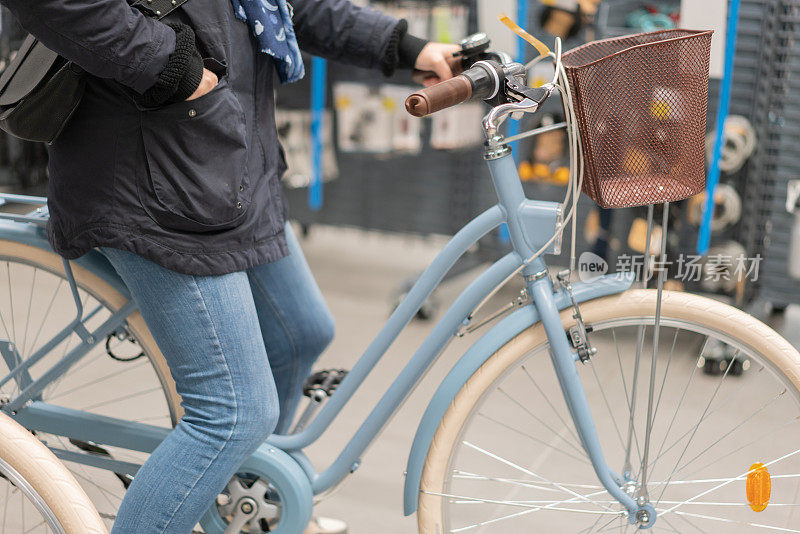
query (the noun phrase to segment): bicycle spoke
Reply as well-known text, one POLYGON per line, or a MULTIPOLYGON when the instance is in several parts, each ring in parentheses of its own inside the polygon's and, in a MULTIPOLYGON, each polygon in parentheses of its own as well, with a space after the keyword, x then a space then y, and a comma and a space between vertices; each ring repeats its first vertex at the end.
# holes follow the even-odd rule
POLYGON ((664 487, 655 504, 657 504, 663 496, 664 492, 668 486, 669 481, 675 473, 678 466, 683 458, 699 428, 703 421, 705 416, 719 391, 724 381, 738 356, 740 349, 738 349, 734 354, 730 363, 723 374, 709 401, 706 405, 697 424, 695 426, 690 437, 680 455, 668 479, 667 483, 664 487))
MULTIPOLYGON (((648 494, 647 489, 648 462, 650 449, 655 389, 657 369, 658 351, 660 339, 662 299, 665 273, 664 269, 659 269, 657 284, 657 293, 655 319, 653 334, 653 344, 648 395, 647 412, 645 422, 644 454, 641 460, 641 475, 639 479, 641 484, 641 495, 647 498, 648 494)), ((662 225, 660 255, 663 262, 666 257, 666 250, 669 203, 665 202, 662 208, 662 225)))
MULTIPOLYGON (((16 332, 14 308, 13 299, 13 290, 14 286, 11 281, 11 270, 9 265, 7 271, 9 287, 9 299, 11 314, 11 328, 12 336, 11 341, 16 347, 18 344, 16 338, 16 332)), ((7 264, 8 267, 8 261, 7 264)))
POLYGON ((21 355, 26 353, 24 351, 27 344, 28 335, 33 299, 33 292, 35 285, 38 269, 34 269, 33 274, 33 279, 31 284, 31 288, 29 294, 27 312, 23 337, 22 342, 22 351, 21 355))
POLYGON ((4 500, 3 526, 3 530, 5 533, 7 522, 6 522, 8 515, 9 491, 10 486, 10 482, 6 480, 6 488, 4 500))
POLYGON ((570 433, 576 443, 581 443, 571 424, 567 423, 567 422, 551 401, 548 395, 546 395, 542 389, 524 365, 522 365, 521 368, 531 381, 539 392, 542 397, 559 420, 570 433))
MULTIPOLYGON (((619 347, 619 343, 616 336, 616 328, 612 328, 611 331, 616 350, 618 364, 626 400, 626 403, 629 413, 633 410, 631 396, 630 398, 627 386, 619 347)), ((633 432, 634 443, 636 444, 637 456, 641 460, 641 452, 638 444, 639 440, 634 425, 633 432)))
POLYGON ((451 494, 427 491, 422 492, 427 494, 456 500, 456 504, 476 503, 487 504, 493 504, 505 506, 526 508, 532 511, 550 510, 555 511, 564 511, 573 513, 588 514, 603 514, 620 515, 620 512, 614 511, 605 511, 589 510, 581 508, 565 508, 557 505, 568 502, 569 501, 554 501, 556 502, 547 501, 549 504, 542 506, 538 504, 519 501, 507 501, 451 494), (468 501, 463 503, 457 501, 468 501))
POLYGON ((480 412, 478 415, 496 424, 504 427, 537 443, 585 464, 590 463, 584 459, 574 455, 554 445, 529 434, 518 429, 510 426, 480 412))
POLYGON ((154 387, 139 391, 114 399, 112 399, 86 406, 82 409, 86 410, 90 410, 98 408, 103 407, 126 400, 142 396, 146 394, 161 390, 160 386, 154 387))
POLYGON ((601 384, 594 365, 594 363, 590 358, 589 365, 592 369, 592 373, 603 398, 606 407, 610 416, 620 443, 621 448, 625 446, 619 427, 615 418, 609 402, 604 389, 601 384))
POLYGON ((602 520, 604 516, 600 515, 599 515, 595 522, 590 526, 586 529, 582 529, 578 534, 582 534, 586 533, 589 534, 597 525, 602 520))
MULTIPOLYGON (((456 476, 453 478, 461 478, 471 480, 481 480, 496 481, 510 484, 519 485, 523 487, 529 487, 545 491, 559 491, 541 485, 545 482, 537 482, 527 479, 515 479, 491 477, 462 471, 455 471, 456 476)), ((584 489, 598 489, 603 490, 602 486, 596 485, 577 484, 565 483, 548 483, 553 485, 558 484, 567 487, 574 487, 584 489)))
POLYGON ((758 414, 760 413, 775 402, 787 392, 784 390, 769 401, 760 407, 754 412, 732 428, 687 462, 677 470, 676 474, 680 472, 728 436, 740 428, 758 414))
POLYGON ((600 526, 596 532, 597 533, 607 532, 611 530, 616 530, 617 526, 616 525, 612 526, 611 525, 620 519, 616 517, 615 517, 603 525, 600 526))
POLYGON ((491 458, 511 467, 545 482, 557 488, 566 493, 574 496, 580 499, 588 500, 583 496, 557 483, 551 481, 506 459, 494 454, 471 443, 465 441, 463 444, 491 458))
MULTIPOLYGON (((654 425, 660 406, 665 385, 672 360, 678 337, 679 329, 675 328, 675 332, 671 346, 664 373, 660 387, 655 409, 653 413, 652 424, 654 425)), ((650 465, 650 469, 653 469, 658 458, 657 456, 650 465)))
POLYGON ((675 512, 677 515, 686 516, 697 518, 741 525, 775 531, 777 532, 800 533, 800 530, 771 526, 757 523, 734 520, 727 518, 684 512, 675 512))
POLYGON ((477 523, 471 525, 450 530, 451 533, 463 532, 487 525, 509 520, 517 518, 531 513, 538 510, 526 510, 498 518, 488 520, 477 523))
MULTIPOLYGON (((57 296, 60 290, 63 285, 64 280, 60 279, 55 291, 54 291, 52 296, 41 320, 37 331, 33 338, 31 345, 29 349, 32 353, 36 348, 36 344, 43 329, 46 324, 54 305, 57 296)), ((27 356, 28 352, 24 352, 24 356, 27 356)))
POLYGON ((501 388, 497 390, 505 396, 524 411, 532 418, 546 428, 562 441, 569 446, 580 455, 585 455, 585 451, 584 451, 565 439, 553 428, 542 420, 521 403, 512 397, 501 388))
POLYGON ((35 530, 42 526, 46 525, 46 522, 47 521, 43 520, 41 521, 30 528, 23 531, 22 534, 27 534, 34 531, 35 530))
MULTIPOLYGON (((491 458, 531 476, 544 481, 579 499, 585 500, 587 502, 594 503, 584 496, 559 484, 557 484, 517 464, 483 449, 471 443, 464 441, 463 444, 491 458)), ((609 510, 611 509, 607 507, 601 507, 609 510)))
MULTIPOLYGON (((450 532, 461 532, 489 524, 516 518, 525 515, 541 510, 560 511, 558 510, 583 513, 599 513, 595 511, 590 512, 582 509, 581 510, 556 508, 562 504, 574 503, 576 499, 573 498, 565 500, 553 502, 545 506, 533 507, 530 509, 485 521, 457 529, 450 530, 450 532)), ((605 515, 612 513, 619 515, 619 512, 601 512, 594 524, 595 526, 605 515)), ((433 495, 448 497, 453 497, 452 495, 442 494, 431 492, 424 492, 433 495)), ((584 496, 590 497, 604 493, 604 490, 584 496)), ((470 500, 476 500, 480 502, 488 502, 482 499, 474 499, 470 498, 470 500)))
MULTIPOLYGON (((638 384, 638 376, 640 364, 643 341, 646 334, 646 326, 639 326, 637 333, 636 352, 631 390, 630 410, 629 417, 627 439, 627 444, 625 448, 625 461, 623 470, 623 474, 631 471, 630 453, 635 430, 635 418, 636 396, 638 384)), ((649 229, 647 240, 649 247, 649 229)), ((638 439, 635 440, 638 448, 638 439)))
MULTIPOLYGON (((664 511, 661 515, 665 515, 672 512, 678 508, 698 499, 732 483, 738 480, 744 480, 750 472, 750 469, 748 471, 738 476, 729 479, 713 487, 679 503, 664 511)), ((769 462, 763 463, 766 468, 796 455, 800 453, 800 448, 794 451, 769 462)), ((665 487, 669 484, 668 480, 665 487)))
POLYGON ((672 531, 677 533, 680 534, 684 534, 674 526, 668 519, 664 518, 663 521, 665 523, 669 526, 672 531))
MULTIPOLYGON (((677 517, 699 532, 702 534, 708 534, 708 533, 699 527, 682 514, 679 514, 677 517)), ((667 518, 662 518, 665 519, 667 518)))
POLYGON ((49 400, 53 400, 62 398, 74 392, 83 390, 87 387, 95 385, 119 376, 132 370, 137 369, 149 364, 149 361, 143 361, 130 367, 118 370, 103 376, 87 382, 83 382, 79 385, 62 392, 57 395, 50 396, 49 400))
MULTIPOLYGON (((654 465, 662 455, 663 448, 666 443, 672 428, 676 420, 685 399, 694 377, 698 366, 696 364, 692 366, 692 371, 681 395, 681 397, 665 434, 658 452, 654 461, 654 465)), ((710 341, 710 336, 705 336, 697 356, 696 362, 699 362, 700 358, 705 350, 705 349, 710 341)))

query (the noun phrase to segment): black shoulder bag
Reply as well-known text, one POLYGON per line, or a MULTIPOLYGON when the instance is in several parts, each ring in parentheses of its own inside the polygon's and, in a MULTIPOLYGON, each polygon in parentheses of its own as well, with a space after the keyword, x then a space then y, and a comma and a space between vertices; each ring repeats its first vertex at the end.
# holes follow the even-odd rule
MULTIPOLYGON (((32 35, 28 35, 12 60, 0 76, 0 129, 16 137, 28 140, 51 143, 56 139, 76 109, 83 95, 87 73, 77 65, 47 48, 32 35)), ((189 0, 138 0, 130 5, 159 20, 189 0)))

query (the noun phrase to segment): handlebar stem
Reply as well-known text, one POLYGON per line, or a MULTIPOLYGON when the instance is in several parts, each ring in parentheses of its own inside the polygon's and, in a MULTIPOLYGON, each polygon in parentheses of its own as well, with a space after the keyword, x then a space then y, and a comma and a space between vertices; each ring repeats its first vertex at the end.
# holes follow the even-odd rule
POLYGON ((490 143, 494 140, 499 139, 503 139, 498 133, 499 128, 509 115, 516 112, 524 112, 533 113, 538 109, 539 103, 529 98, 525 98, 519 102, 503 104, 495 107, 487 114, 483 121, 483 126, 485 134, 490 143))

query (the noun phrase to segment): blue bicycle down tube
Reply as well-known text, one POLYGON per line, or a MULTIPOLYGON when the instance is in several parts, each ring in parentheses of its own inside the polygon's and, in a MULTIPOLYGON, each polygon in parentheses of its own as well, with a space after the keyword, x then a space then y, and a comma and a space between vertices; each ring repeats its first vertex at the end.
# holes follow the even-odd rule
POLYGON ((729 10, 728 22, 726 32, 726 43, 723 76, 721 84, 716 123, 716 131, 713 154, 707 177, 705 206, 697 243, 697 250, 698 254, 704 255, 708 252, 711 235, 711 224, 713 217, 715 204, 714 199, 715 190, 720 176, 720 163, 724 131, 724 124, 729 112, 730 97, 733 75, 733 66, 735 54, 740 0, 731 0, 729 10))
POLYGON ((327 61, 318 57, 313 57, 311 72, 311 133, 312 141, 311 146, 312 170, 309 187, 308 199, 310 210, 319 211, 323 205, 323 145, 324 117, 326 102, 327 72, 327 61))

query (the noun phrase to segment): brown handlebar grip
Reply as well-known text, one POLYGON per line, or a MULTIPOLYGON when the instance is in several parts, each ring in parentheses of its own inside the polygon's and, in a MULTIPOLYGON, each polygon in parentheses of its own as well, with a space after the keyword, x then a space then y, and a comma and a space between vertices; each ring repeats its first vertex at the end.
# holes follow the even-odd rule
POLYGON ((423 117, 444 109, 470 100, 472 96, 472 84, 465 76, 459 75, 453 78, 421 90, 409 96, 405 103, 406 109, 412 116, 423 117))

